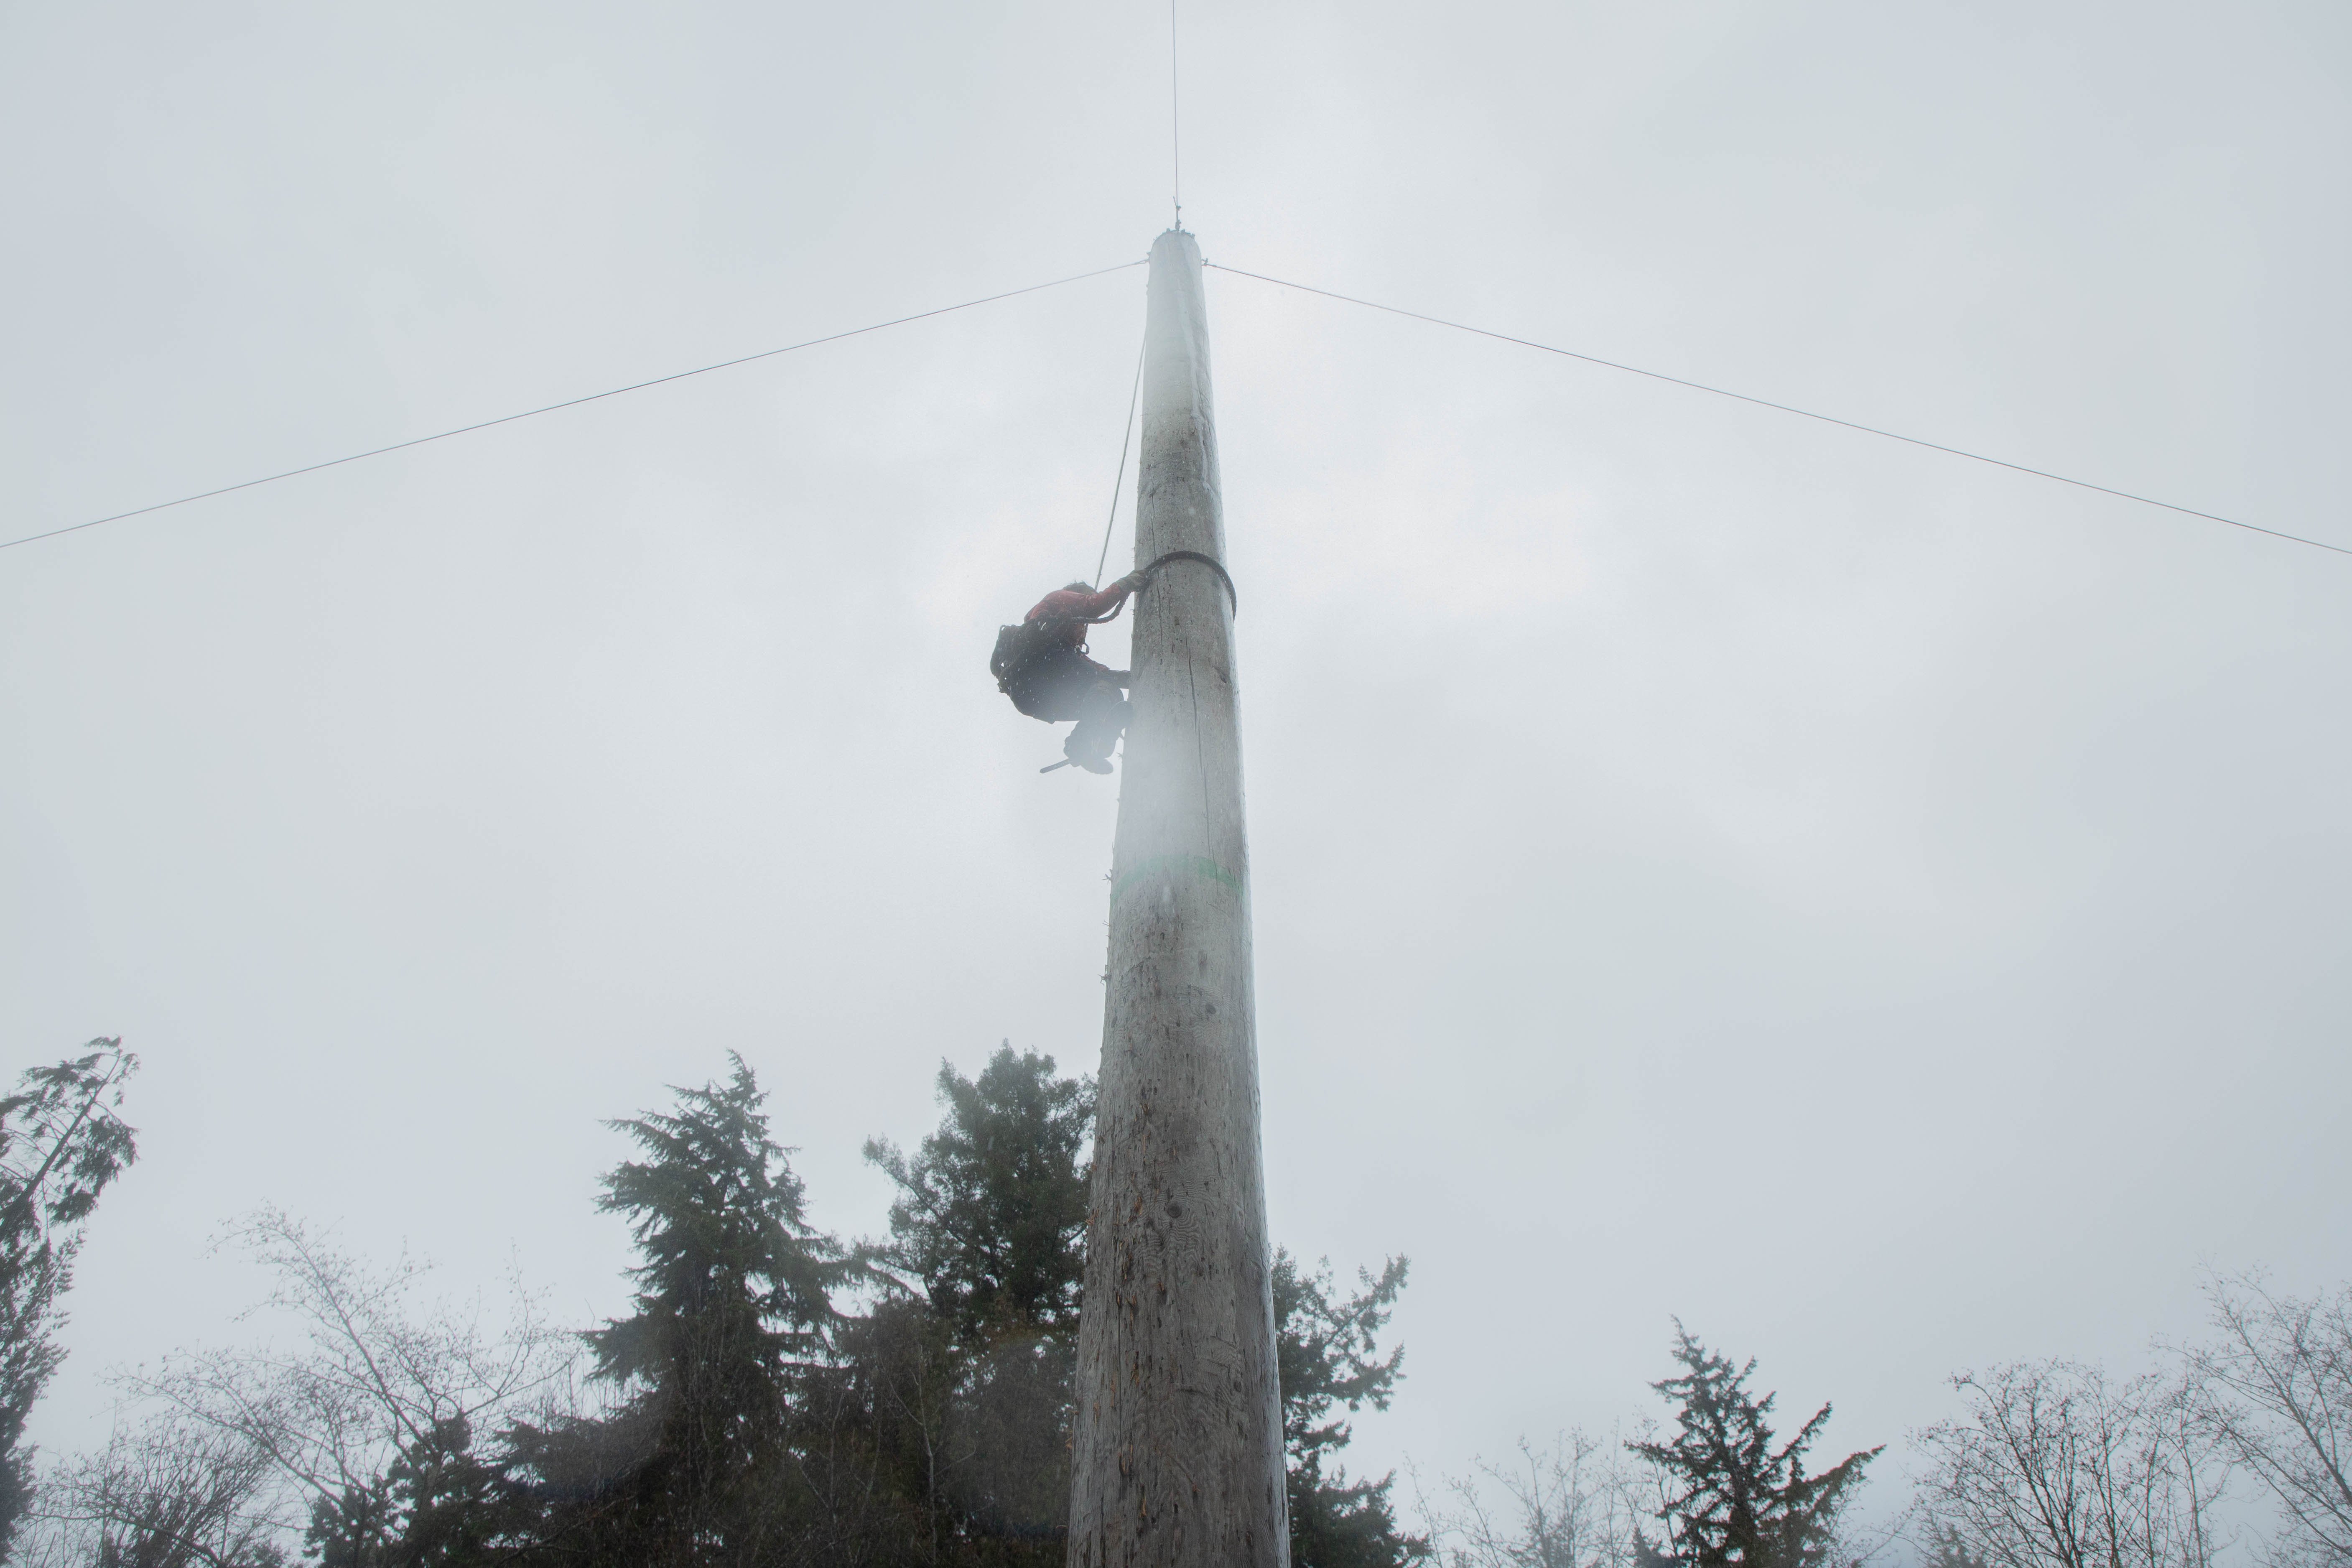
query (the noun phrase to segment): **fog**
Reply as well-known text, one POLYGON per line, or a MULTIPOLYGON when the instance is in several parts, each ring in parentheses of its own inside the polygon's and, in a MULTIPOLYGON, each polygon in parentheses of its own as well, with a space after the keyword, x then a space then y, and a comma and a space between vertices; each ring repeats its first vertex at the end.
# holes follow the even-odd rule
MULTIPOLYGON (((2055 1352, 2130 1366, 2199 1325, 2200 1270, 2264 1265, 2298 1290, 2352 1274, 2352 1141, 2346 1138, 2352 559, 1212 270, 1208 286, 1244 697, 1271 1233, 1343 1268, 1409 1254, 1402 1397, 1360 1423, 1353 1468, 1456 1471, 1516 1438, 1650 1411, 1674 1316, 1761 1367, 1785 1414, 1833 1399, 1838 1453, 1943 1416, 1958 1369, 2055 1352)), ((263 1282, 209 1238, 263 1203, 330 1225, 359 1253, 428 1255, 460 1295, 516 1268, 583 1324, 619 1308, 627 1236, 592 1199, 624 1145, 604 1124, 749 1059, 825 1227, 878 1232, 888 1190, 860 1141, 922 1137, 941 1058, 970 1073, 1002 1038, 1093 1070, 1116 780, 1055 773, 1055 732, 1013 713, 983 671, 996 626, 1096 561, 1141 326, 1139 268, 0 552, 0 1013, 12 1071, 111 1034, 145 1059, 128 1107, 142 1155, 96 1216, 37 1440, 54 1456, 103 1437, 109 1368, 232 1337, 263 1282)), ((2345 258, 2352 232, 2352 15, 2340 6, 1181 5, 1183 215, 1209 258, 1748 393, 2351 547, 2345 258)), ((100 3, 0 12, 6 538, 1139 257, 1170 220, 1168 17, 1151 5, 193 7, 100 3)))

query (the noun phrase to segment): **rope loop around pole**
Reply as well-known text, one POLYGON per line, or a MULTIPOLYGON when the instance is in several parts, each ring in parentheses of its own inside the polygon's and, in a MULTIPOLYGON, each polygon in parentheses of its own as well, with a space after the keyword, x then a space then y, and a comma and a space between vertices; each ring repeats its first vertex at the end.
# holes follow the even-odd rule
POLYGON ((1183 561, 1194 562, 1207 566, 1215 574, 1226 589, 1234 615, 1238 614, 1238 594, 1234 581, 1222 563, 1206 553, 1187 550, 1166 552, 1141 570, 1147 581, 1170 563, 1183 561))

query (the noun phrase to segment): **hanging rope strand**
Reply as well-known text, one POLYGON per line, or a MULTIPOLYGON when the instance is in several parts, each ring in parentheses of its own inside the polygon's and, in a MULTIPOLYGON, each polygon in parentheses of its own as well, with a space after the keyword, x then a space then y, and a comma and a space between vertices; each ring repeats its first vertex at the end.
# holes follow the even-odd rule
POLYGON ((1140 377, 1144 367, 1144 348, 1139 345, 1129 407, 1122 434, 1122 446, 1102 548, 1093 582, 1096 588, 1099 589, 1115 524, 1117 507, 1123 486, 1124 469, 1129 454, 1139 395, 1140 377))

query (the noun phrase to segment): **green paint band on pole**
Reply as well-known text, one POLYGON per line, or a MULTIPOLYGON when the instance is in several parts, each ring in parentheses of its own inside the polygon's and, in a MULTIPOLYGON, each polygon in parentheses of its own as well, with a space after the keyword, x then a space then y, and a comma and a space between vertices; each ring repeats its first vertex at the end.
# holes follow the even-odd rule
POLYGON ((1237 892, 1242 889, 1242 878, 1208 858, 1200 856, 1164 855, 1149 858, 1116 879, 1111 895, 1114 900, 1120 897, 1135 883, 1158 872, 1189 872, 1222 884, 1237 892))

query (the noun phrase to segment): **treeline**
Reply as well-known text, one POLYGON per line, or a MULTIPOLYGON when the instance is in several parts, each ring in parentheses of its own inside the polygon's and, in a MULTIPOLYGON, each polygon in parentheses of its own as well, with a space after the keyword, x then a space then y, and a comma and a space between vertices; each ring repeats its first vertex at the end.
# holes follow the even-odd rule
MULTIPOLYGON (((282 1212, 253 1215, 233 1236, 275 1280, 267 1303, 292 1342, 184 1352, 118 1380, 131 1414, 103 1451, 50 1465, 35 1487, 24 1422, 60 1358, 54 1336, 83 1226, 137 1148, 116 1111, 135 1058, 102 1040, 85 1056, 30 1073, 0 1107, 0 1559, 48 1568, 480 1568, 492 1563, 1023 1568, 1063 1561, 1093 1087, 1041 1055, 1000 1049, 974 1079, 940 1068, 941 1122, 911 1153, 876 1140, 865 1151, 897 1189, 886 1237, 848 1242, 818 1231, 747 1066, 616 1127, 635 1151, 604 1178, 600 1207, 627 1220, 635 1252, 628 1313, 584 1331, 551 1322, 523 1289, 496 1328, 424 1297, 421 1267, 365 1268, 282 1212)), ((2251 1276, 2210 1280, 2211 1333, 2132 1379, 2059 1358, 1956 1375, 1957 1414, 1910 1435, 1907 1496, 1858 1530, 1853 1506, 1884 1451, 1873 1447, 1814 1468, 1828 1405, 1783 1436, 1755 1371, 1676 1327, 1670 1375, 1654 1384, 1668 1417, 1603 1439, 1575 1430, 1413 1493, 1412 1527, 1400 1521, 1393 1479, 1349 1477, 1349 1413, 1389 1405, 1403 1353, 1381 1342, 1407 1276, 1402 1258, 1346 1285, 1277 1251, 1273 1266, 1294 1562, 1297 1568, 2209 1568, 2242 1557, 2275 1568, 2352 1568, 2352 1290, 2299 1299, 2251 1276)))
MULTIPOLYGON (((897 1187, 887 1238, 852 1243, 817 1230, 749 1066, 616 1126, 635 1152, 604 1176, 598 1206, 627 1220, 635 1253, 629 1312, 582 1333, 549 1323, 526 1292, 497 1331, 421 1300, 415 1265, 372 1272, 280 1212, 251 1217, 234 1235, 277 1282, 267 1307, 297 1327, 299 1345, 187 1352, 121 1380, 139 1415, 101 1453, 52 1468, 35 1493, 20 1479, 0 1500, 24 1561, 133 1568, 268 1568, 296 1552, 328 1568, 454 1568, 516 1560, 570 1564, 958 1565, 1015 1568, 1063 1561, 1094 1086, 1007 1046, 973 1079, 940 1068, 941 1123, 910 1152, 876 1140, 865 1151, 897 1187)), ((1407 1274, 1401 1258, 1349 1287, 1278 1252, 1273 1266, 1296 1561, 1388 1568, 1428 1554, 1394 1518, 1391 1479, 1350 1479, 1342 1464, 1349 1412, 1389 1404, 1402 1352, 1379 1344, 1407 1274)))
POLYGON ((2126 1378, 2064 1357, 2013 1363, 1951 1377, 1958 1414, 1909 1434, 1908 1495, 1861 1530, 1849 1515, 1878 1448, 1810 1472, 1804 1460, 1831 1414, 1826 1405, 1783 1443, 1769 1424, 1773 1396, 1748 1388, 1755 1363, 1736 1365, 1677 1330, 1677 1375, 1653 1385, 1674 1408, 1674 1429, 1626 1442, 1570 1430, 1546 1446, 1521 1441, 1515 1455, 1418 1499, 1421 1521, 1451 1568, 1847 1568, 1877 1561, 1931 1568, 2208 1568, 2231 1561, 2277 1568, 2352 1568, 2352 1287, 2309 1298, 2276 1290, 2257 1274, 2208 1280, 2209 1335, 2200 1342, 2158 1346, 2158 1369, 2126 1378))

